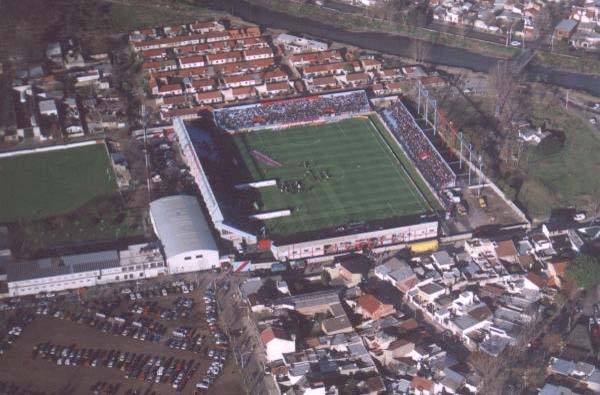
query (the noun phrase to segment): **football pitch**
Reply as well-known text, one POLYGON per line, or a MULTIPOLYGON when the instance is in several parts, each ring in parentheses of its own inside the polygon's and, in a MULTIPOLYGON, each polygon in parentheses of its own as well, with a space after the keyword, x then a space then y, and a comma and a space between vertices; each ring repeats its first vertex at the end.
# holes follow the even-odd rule
POLYGON ((252 181, 276 179, 279 185, 257 189, 258 197, 252 203, 258 212, 290 209, 292 215, 265 220, 267 234, 273 239, 299 233, 316 231, 354 223, 403 217, 433 211, 431 207, 403 165, 392 151, 376 127, 369 118, 359 117, 332 123, 294 127, 276 131, 271 130, 234 134, 234 141, 245 165, 252 181))
POLYGON ((60 150, 32 153, 0 158, 0 223, 8 222, 18 219, 37 219, 70 212, 88 203, 97 197, 111 195, 117 191, 116 181, 104 143, 60 150))

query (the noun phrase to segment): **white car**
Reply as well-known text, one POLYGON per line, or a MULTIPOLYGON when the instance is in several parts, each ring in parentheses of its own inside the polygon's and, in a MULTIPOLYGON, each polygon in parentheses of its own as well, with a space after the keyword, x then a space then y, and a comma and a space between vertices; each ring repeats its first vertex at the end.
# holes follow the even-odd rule
POLYGON ((516 41, 511 41, 510 45, 514 47, 518 47, 521 46, 521 42, 514 40, 516 41))
POLYGON ((208 389, 210 385, 210 383, 205 379, 203 379, 203 380, 197 383, 196 386, 198 388, 204 389, 208 389))
POLYGON ((445 193, 448 198, 451 202, 456 204, 460 203, 460 196, 458 196, 455 194, 450 190, 446 190, 445 193))
POLYGON ((586 214, 582 212, 575 214, 573 219, 578 222, 584 221, 586 218, 586 214))

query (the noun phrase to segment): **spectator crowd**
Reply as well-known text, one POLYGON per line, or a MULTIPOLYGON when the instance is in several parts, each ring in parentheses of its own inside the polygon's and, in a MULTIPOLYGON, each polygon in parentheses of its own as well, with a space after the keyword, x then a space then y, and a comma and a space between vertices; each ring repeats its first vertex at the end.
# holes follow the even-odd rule
POLYGON ((215 121, 219 127, 228 130, 251 129, 259 126, 280 125, 302 123, 316 121, 325 117, 337 116, 345 114, 362 113, 369 111, 369 103, 365 91, 355 91, 331 94, 314 97, 293 99, 257 104, 253 106, 233 107, 214 111, 215 121))
POLYGON ((424 133, 414 120, 404 105, 399 100, 389 108, 382 111, 383 118, 394 135, 402 145, 427 181, 439 192, 447 188, 454 186, 456 179, 455 175, 424 133))

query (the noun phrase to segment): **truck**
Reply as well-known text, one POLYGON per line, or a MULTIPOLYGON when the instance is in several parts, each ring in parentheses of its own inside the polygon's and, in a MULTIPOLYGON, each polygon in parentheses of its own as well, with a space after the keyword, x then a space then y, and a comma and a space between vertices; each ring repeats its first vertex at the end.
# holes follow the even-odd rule
POLYGON ((487 200, 486 196, 483 195, 478 198, 478 200, 479 206, 483 209, 487 208, 487 200))

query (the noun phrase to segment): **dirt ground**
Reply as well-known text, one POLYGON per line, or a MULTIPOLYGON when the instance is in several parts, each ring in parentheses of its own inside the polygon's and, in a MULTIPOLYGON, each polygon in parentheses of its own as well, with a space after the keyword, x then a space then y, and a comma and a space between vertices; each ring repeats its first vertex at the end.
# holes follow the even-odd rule
POLYGON ((489 187, 484 187, 481 192, 476 188, 465 188, 462 192, 463 204, 467 209, 469 215, 463 216, 458 215, 449 224, 454 232, 461 232, 473 230, 486 225, 511 225, 523 222, 523 220, 506 202, 489 187), (486 198, 487 206, 485 209, 480 207, 478 201, 480 192, 486 198))
MULTIPOLYGON (((187 384, 181 393, 188 394, 196 393, 195 385, 204 375, 210 363, 209 357, 203 352, 199 354, 188 351, 170 349, 165 343, 168 336, 164 336, 160 343, 143 342, 127 337, 105 333, 96 328, 74 322, 46 316, 37 315, 35 320, 24 329, 23 333, 6 353, 0 356, 0 382, 17 385, 22 389, 60 394, 76 394, 91 393, 91 387, 99 381, 111 384, 120 384, 118 393, 123 394, 132 388, 140 393, 174 394, 178 392, 168 384, 157 384, 124 378, 125 373, 117 369, 104 367, 60 366, 49 360, 32 358, 32 348, 39 343, 51 342, 53 344, 69 346, 74 344, 79 348, 115 349, 122 351, 183 359, 201 363, 200 367, 187 384)), ((200 335, 207 335, 205 343, 209 348, 213 346, 212 337, 203 318, 203 310, 202 295, 204 287, 184 296, 193 297, 196 302, 193 313, 189 318, 178 321, 159 321, 168 327, 167 335, 177 326, 192 326, 199 329, 200 335)), ((246 392, 233 358, 229 358, 225 366, 223 374, 219 376, 208 392, 222 394, 241 394, 246 392)), ((158 301, 162 307, 169 307, 176 296, 147 299, 158 301)), ((126 310, 129 302, 123 302, 118 310, 126 310)))

